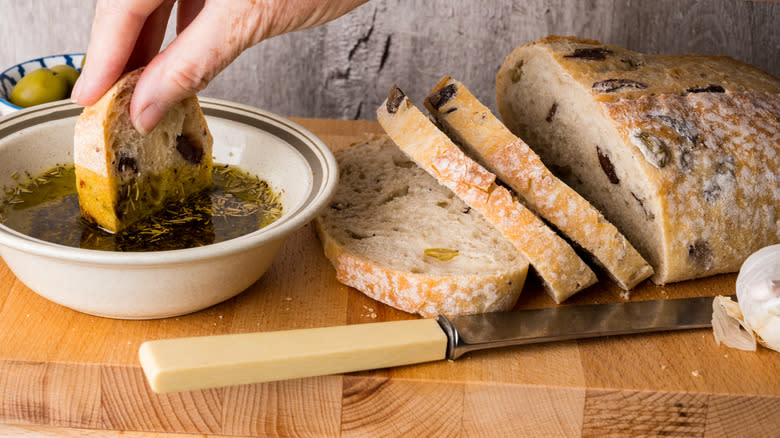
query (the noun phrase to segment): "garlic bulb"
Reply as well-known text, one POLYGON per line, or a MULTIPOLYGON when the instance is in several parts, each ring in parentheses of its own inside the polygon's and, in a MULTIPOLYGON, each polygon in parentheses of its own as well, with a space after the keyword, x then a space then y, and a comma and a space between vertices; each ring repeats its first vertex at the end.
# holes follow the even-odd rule
POLYGON ((756 341, 773 350, 780 351, 780 245, 773 245, 762 249, 752 255, 743 263, 737 278, 736 287, 738 306, 726 297, 716 297, 713 303, 713 329, 716 341, 731 347, 747 350, 755 350, 756 341))

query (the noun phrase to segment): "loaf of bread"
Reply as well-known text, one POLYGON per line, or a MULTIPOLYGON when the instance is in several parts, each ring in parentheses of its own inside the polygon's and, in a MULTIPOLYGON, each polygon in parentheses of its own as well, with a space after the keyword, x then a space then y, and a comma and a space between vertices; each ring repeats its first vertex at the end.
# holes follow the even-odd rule
POLYGON ((517 196, 535 213, 545 219, 579 247, 588 253, 621 288, 629 290, 654 272, 650 266, 618 230, 592 205, 550 172, 528 145, 508 130, 490 111, 475 98, 463 84, 449 77, 444 77, 434 88, 425 100, 425 105, 440 127, 458 144, 512 189, 517 196))
POLYGON ((442 314, 453 315, 509 310, 514 306, 523 287, 528 267, 528 261, 479 214, 406 157, 388 137, 380 136, 336 153, 340 171, 340 183, 332 201, 314 221, 326 255, 335 267, 338 280, 361 291, 372 298, 404 311, 430 317, 442 314))
POLYGON ((196 97, 190 97, 171 108, 160 123, 145 137, 135 130, 130 119, 129 109, 131 96, 141 72, 137 70, 123 76, 98 102, 84 109, 76 123, 74 139, 74 160, 80 208, 84 217, 111 232, 119 231, 159 210, 169 202, 182 200, 211 186, 212 182, 212 138, 196 97))
POLYGON ((653 281, 660 284, 737 271, 747 256, 763 247, 780 242, 780 81, 771 75, 726 57, 682 55, 647 55, 590 40, 567 37, 550 37, 514 49, 498 72, 496 88, 497 107, 506 126, 525 141, 557 175, 596 206, 625 235, 654 268, 653 281))
POLYGON ((516 200, 508 190, 496 183, 496 176, 482 167, 467 156, 417 108, 398 87, 393 87, 384 103, 377 110, 378 121, 397 145, 421 167, 430 173, 443 185, 450 189, 474 209, 484 215, 529 261, 552 298, 559 303, 597 281, 595 274, 574 251, 572 247, 529 210, 516 200))

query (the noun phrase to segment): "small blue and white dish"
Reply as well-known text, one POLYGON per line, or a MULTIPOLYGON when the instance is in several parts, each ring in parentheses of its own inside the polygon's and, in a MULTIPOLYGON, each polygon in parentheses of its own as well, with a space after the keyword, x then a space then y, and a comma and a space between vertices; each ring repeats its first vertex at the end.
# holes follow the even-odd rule
POLYGON ((22 109, 22 108, 10 102, 10 95, 13 88, 20 79, 26 74, 40 68, 49 68, 58 65, 68 65, 73 67, 80 71, 84 53, 74 53, 68 54, 53 55, 29 60, 11 67, 0 73, 0 116, 6 115, 22 109))

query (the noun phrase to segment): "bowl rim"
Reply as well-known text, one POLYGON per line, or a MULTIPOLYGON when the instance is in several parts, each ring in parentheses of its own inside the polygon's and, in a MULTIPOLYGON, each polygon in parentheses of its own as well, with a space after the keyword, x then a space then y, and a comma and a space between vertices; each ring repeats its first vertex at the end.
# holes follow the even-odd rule
MULTIPOLYGON (((17 63, 7 68, 0 72, 0 81, 4 76, 8 77, 7 73, 22 66, 22 65, 34 62, 41 62, 46 59, 62 57, 82 57, 86 54, 82 52, 74 52, 72 53, 53 54, 27 60, 17 63)), ((0 93, 0 103, 10 108, 17 110, 22 110, 23 108, 14 104, 2 93, 0 93)), ((81 70, 80 66, 73 66, 80 72, 81 70)))
MULTIPOLYGON (((297 123, 271 112, 247 105, 214 98, 198 97, 205 116, 224 114, 236 115, 239 123, 250 121, 275 128, 278 132, 270 134, 278 137, 281 132, 298 139, 321 165, 322 169, 319 186, 316 177, 303 203, 273 223, 256 231, 228 240, 199 247, 162 251, 128 252, 98 250, 70 247, 31 237, 0 224, 0 245, 28 253, 58 259, 92 264, 138 266, 179 264, 227 256, 249 250, 283 237, 312 220, 323 206, 332 198, 338 185, 339 173, 335 155, 325 143, 310 131, 297 123)), ((82 107, 67 101, 59 101, 34 106, 0 117, 0 137, 49 121, 64 119, 79 114, 82 107)), ((311 166, 311 160, 307 159, 307 165, 311 166)), ((258 125, 252 125, 258 129, 263 129, 258 125)))

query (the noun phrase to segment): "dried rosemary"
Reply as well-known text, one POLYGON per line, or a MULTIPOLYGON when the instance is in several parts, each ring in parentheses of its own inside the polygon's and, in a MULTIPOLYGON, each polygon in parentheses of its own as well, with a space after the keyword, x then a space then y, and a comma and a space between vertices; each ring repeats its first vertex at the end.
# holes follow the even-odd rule
MULTIPOLYGON (((28 178, 25 182, 4 190, 5 195, 0 202, 0 222, 27 235, 60 244, 83 248, 120 251, 153 251, 179 249, 200 246, 232 239, 264 227, 281 217, 283 211, 279 195, 264 181, 234 166, 216 165, 213 171, 213 189, 194 195, 182 202, 171 204, 153 216, 117 234, 110 233, 81 218, 75 184, 75 169, 72 165, 56 167, 38 176, 28 178)), ((130 202, 138 196, 138 189, 127 186, 130 191, 123 194, 130 202)))

